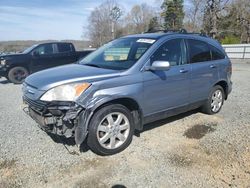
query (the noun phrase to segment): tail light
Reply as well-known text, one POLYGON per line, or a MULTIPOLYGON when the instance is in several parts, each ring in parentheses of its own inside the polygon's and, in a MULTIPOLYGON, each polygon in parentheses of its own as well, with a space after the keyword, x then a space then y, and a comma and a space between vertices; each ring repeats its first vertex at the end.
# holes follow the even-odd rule
POLYGON ((227 72, 231 74, 232 74, 232 65, 231 60, 227 69, 227 72))

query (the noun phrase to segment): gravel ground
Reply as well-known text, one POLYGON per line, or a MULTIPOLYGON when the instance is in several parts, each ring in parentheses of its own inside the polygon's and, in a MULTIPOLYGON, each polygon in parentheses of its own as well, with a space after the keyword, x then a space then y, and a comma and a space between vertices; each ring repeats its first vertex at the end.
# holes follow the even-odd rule
POLYGON ((250 99, 250 62, 233 61, 233 91, 219 115, 208 116, 196 111, 190 112, 147 125, 139 137, 135 137, 131 145, 123 152, 114 156, 106 157, 101 157, 94 154, 85 147, 81 148, 81 153, 71 140, 64 141, 70 151, 64 147, 61 141, 49 136, 38 128, 35 122, 25 115, 22 111, 21 86, 8 83, 4 79, 0 79, 0 187, 108 187, 118 187, 122 185, 128 187, 241 187, 250 188, 250 99))

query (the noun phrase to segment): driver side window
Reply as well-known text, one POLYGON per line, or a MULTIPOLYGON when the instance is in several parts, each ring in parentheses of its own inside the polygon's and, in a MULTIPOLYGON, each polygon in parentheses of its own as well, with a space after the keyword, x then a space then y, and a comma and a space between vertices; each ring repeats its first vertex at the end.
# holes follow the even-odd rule
POLYGON ((37 48, 34 50, 34 54, 43 55, 48 55, 53 54, 53 45, 51 44, 44 44, 46 45, 42 45, 37 48))
POLYGON ((172 39, 174 40, 170 40, 163 44, 154 54, 151 59, 151 62, 158 61, 167 61, 169 62, 171 66, 175 66, 179 65, 186 64, 185 51, 185 45, 183 39, 172 39))

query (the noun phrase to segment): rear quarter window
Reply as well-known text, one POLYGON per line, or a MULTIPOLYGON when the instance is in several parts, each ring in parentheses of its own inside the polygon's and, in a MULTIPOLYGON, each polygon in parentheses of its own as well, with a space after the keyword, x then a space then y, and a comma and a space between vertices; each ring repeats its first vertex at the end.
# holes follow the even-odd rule
POLYGON ((60 53, 71 52, 72 50, 72 45, 70 44, 62 43, 60 44, 61 43, 57 44, 58 48, 58 52, 60 53))
POLYGON ((210 48, 212 56, 212 60, 216 60, 225 59, 225 55, 222 51, 211 45, 210 44, 210 48))

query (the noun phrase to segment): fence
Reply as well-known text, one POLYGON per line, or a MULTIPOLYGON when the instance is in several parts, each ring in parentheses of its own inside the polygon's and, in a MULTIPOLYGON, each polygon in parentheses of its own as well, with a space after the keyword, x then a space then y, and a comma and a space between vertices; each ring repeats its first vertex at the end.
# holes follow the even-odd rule
POLYGON ((223 45, 223 49, 224 48, 226 52, 229 57, 229 58, 236 59, 250 59, 250 44, 236 44, 232 45, 223 45))

